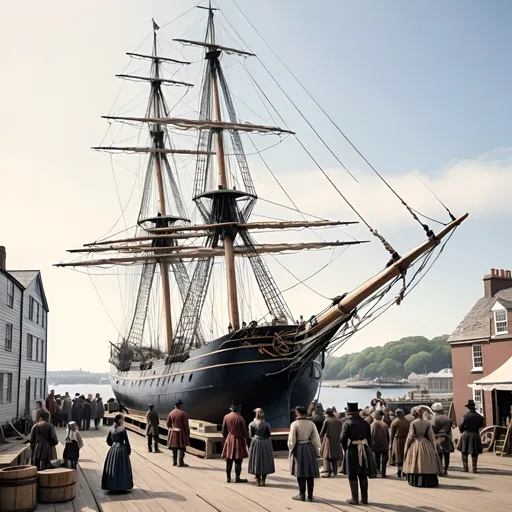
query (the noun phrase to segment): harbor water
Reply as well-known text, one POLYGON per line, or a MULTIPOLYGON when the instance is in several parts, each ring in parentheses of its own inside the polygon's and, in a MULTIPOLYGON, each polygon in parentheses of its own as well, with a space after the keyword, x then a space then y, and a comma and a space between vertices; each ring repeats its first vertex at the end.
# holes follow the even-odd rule
MULTIPOLYGON (((377 389, 358 389, 338 387, 340 388, 328 387, 328 382, 319 389, 319 399, 325 408, 334 406, 341 411, 346 407, 347 402, 357 402, 361 408, 367 406, 376 395, 377 389)), ((100 393, 104 402, 114 397, 111 386, 103 384, 76 384, 74 385, 65 385, 49 386, 49 390, 54 389, 56 394, 63 394, 67 391, 72 397, 77 393, 85 395, 100 393)), ((412 388, 387 388, 381 390, 384 399, 404 397, 412 388)))

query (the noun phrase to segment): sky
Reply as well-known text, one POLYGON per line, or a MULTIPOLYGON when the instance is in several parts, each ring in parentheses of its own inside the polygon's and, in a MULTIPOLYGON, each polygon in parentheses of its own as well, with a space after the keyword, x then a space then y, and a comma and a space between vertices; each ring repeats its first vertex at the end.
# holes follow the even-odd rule
MULTIPOLYGON (((349 341, 339 353, 351 352, 409 335, 434 336, 451 332, 483 291, 482 277, 492 267, 510 269, 511 242, 507 228, 512 212, 512 145, 510 123, 512 116, 512 70, 508 64, 512 48, 512 35, 508 27, 512 12, 511 2, 497 0, 489 4, 471 0, 445 2, 328 0, 314 4, 305 0, 217 0, 220 38, 225 37, 226 46, 244 45, 255 53, 360 182, 356 183, 328 153, 256 59, 244 63, 268 92, 289 127, 293 128, 338 185, 362 213, 402 253, 422 240, 423 232, 305 94, 239 12, 238 4, 268 43, 369 160, 416 210, 446 222, 446 213, 424 184, 437 194, 455 214, 470 213, 470 217, 457 232, 430 273, 400 307, 395 307, 349 341)), ((108 370, 108 341, 115 341, 126 311, 120 309, 118 284, 52 266, 66 257, 65 250, 102 237, 116 222, 133 182, 133 175, 88 148, 101 142, 108 125, 102 118, 120 98, 120 82, 114 77, 130 64, 125 51, 150 51, 151 18, 159 22, 162 50, 190 57, 194 49, 173 49, 173 37, 201 38, 204 11, 193 9, 197 1, 90 0, 86 8, 74 2, 6 2, 0 21, 0 61, 4 71, 0 85, 0 245, 6 245, 10 269, 40 269, 50 304, 48 369, 108 370)), ((270 266, 282 289, 297 284, 283 265, 303 280, 336 255, 336 261, 307 283, 314 291, 299 285, 284 295, 294 312, 308 316, 325 308, 327 299, 355 287, 384 266, 388 254, 375 242, 357 249, 318 255, 284 256, 270 266)), ((276 175, 302 210, 333 219, 354 220, 354 216, 307 156, 288 140, 265 153, 276 175)), ((258 122, 239 101, 254 92, 244 86, 242 65, 226 56, 227 74, 241 114, 249 121, 258 122)), ((283 197, 260 161, 249 161, 260 196, 283 203, 283 197)), ((362 225, 349 231, 359 239, 370 239, 362 225)), ((261 107, 253 109, 266 121, 270 117, 261 107)), ((198 108, 193 94, 188 105, 198 108)), ((265 138, 259 148, 273 145, 265 138)))

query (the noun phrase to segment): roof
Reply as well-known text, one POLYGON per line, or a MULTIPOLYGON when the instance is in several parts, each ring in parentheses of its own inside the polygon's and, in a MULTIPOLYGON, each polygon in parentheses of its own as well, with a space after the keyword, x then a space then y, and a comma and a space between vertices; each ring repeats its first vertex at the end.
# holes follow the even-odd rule
POLYGON ((453 378, 453 373, 451 368, 446 368, 444 369, 443 369, 438 372, 432 372, 428 373, 427 378, 453 378))
POLYGON ((512 391, 512 356, 503 365, 487 376, 476 381, 470 386, 474 388, 481 389, 485 391, 491 391, 495 389, 499 390, 512 391))
POLYGON ((498 297, 497 296, 495 302, 497 302, 502 305, 505 309, 510 310, 512 309, 512 301, 506 300, 502 298, 498 297))
POLYGON ((12 276, 26 289, 27 289, 34 280, 38 279, 40 287, 40 292, 44 307, 45 307, 46 311, 49 311, 48 304, 44 290, 40 270, 8 270, 7 272, 12 276))
POLYGON ((502 300, 506 303, 510 301, 512 304, 512 288, 507 288, 496 293, 494 297, 487 298, 485 297, 479 299, 448 339, 448 343, 459 341, 465 341, 489 339, 490 335, 490 310, 498 298, 502 304, 502 300))
POLYGON ((31 282, 36 278, 39 273, 39 270, 8 270, 8 273, 17 279, 24 287, 24 288, 28 288, 31 282))

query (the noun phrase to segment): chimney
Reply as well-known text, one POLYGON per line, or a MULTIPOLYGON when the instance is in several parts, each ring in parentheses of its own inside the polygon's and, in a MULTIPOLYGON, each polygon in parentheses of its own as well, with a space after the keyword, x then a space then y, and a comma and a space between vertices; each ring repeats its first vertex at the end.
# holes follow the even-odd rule
POLYGON ((496 293, 500 291, 508 288, 512 288, 512 272, 509 270, 491 268, 490 274, 484 276, 483 280, 484 282, 484 294, 485 298, 489 298, 493 297, 496 293))
POLYGON ((4 246, 0 246, 0 269, 5 270, 6 270, 6 249, 4 246))

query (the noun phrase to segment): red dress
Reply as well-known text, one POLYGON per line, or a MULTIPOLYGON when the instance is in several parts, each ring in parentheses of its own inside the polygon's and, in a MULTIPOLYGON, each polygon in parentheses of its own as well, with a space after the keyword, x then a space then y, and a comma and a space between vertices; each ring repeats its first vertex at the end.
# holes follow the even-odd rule
POLYGON ((189 445, 189 438, 190 434, 188 413, 180 409, 176 408, 170 412, 167 419, 167 425, 169 429, 168 436, 168 448, 178 448, 182 449, 189 445))
POLYGON ((248 457, 248 451, 247 447, 248 433, 246 424, 244 418, 239 414, 232 412, 224 416, 222 431, 225 441, 222 453, 222 458, 231 459, 242 459, 248 457))

